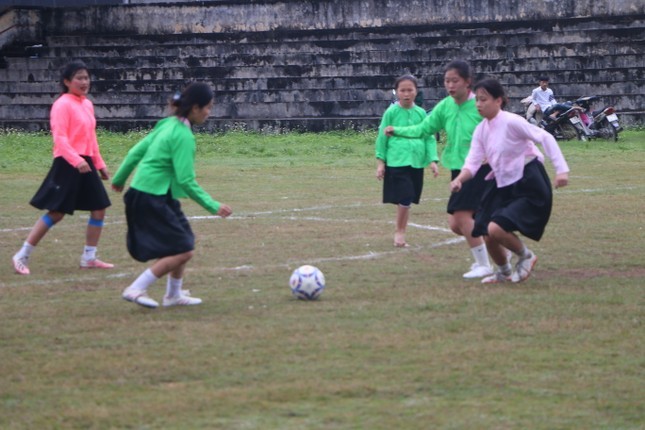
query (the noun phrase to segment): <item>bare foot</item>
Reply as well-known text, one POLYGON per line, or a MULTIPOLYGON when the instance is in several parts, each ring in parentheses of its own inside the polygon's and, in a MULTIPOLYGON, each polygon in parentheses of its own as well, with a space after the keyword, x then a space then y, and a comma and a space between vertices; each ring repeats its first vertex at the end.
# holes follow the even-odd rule
POLYGON ((401 233, 395 233, 394 238, 394 246, 397 247, 402 248, 410 246, 406 243, 405 239, 405 235, 401 233))

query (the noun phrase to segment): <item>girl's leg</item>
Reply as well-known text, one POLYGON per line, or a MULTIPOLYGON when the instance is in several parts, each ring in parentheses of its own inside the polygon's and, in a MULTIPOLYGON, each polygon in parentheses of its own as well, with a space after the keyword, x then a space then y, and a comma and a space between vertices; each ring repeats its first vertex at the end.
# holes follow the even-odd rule
MULTIPOLYGON (((152 299, 147 294, 147 289, 151 285, 158 279, 167 274, 176 275, 181 279, 187 262, 193 257, 193 251, 189 251, 184 253, 161 258, 154 263, 150 268, 145 271, 128 287, 123 292, 122 297, 127 300, 146 307, 154 308, 158 307, 158 303, 152 299)), ((201 299, 180 295, 175 298, 164 298, 164 306, 182 305, 201 304, 201 299)))
POLYGON ((490 275, 493 271, 490 265, 487 249, 483 237, 473 237, 472 232, 474 228, 474 211, 457 211, 453 214, 449 215, 449 226, 454 233, 465 238, 475 262, 470 271, 463 275, 464 278, 477 278, 490 275))
POLYGON ((510 266, 504 248, 508 249, 518 256, 518 260, 513 271, 511 278, 512 282, 519 282, 527 279, 531 272, 537 261, 536 255, 526 247, 519 237, 514 232, 507 232, 494 222, 491 222, 488 227, 489 236, 489 240, 495 244, 492 249, 489 248, 492 257, 498 266, 502 267, 501 261, 510 266))
POLYGON ((30 271, 28 267, 28 260, 34 249, 40 241, 54 225, 62 220, 65 213, 50 211, 38 219, 21 248, 13 257, 13 263, 16 273, 24 275, 30 274, 30 271))
POLYGON ((398 204, 397 207, 396 225, 396 229, 394 239, 394 245, 397 247, 403 247, 407 246, 406 239, 405 240, 406 230, 409 218, 410 206, 408 205, 398 204))
POLYGON ((88 222, 86 233, 86 242, 83 254, 80 261, 80 268, 99 268, 104 269, 113 268, 115 265, 104 262, 96 258, 97 247, 104 223, 105 209, 90 211, 90 218, 88 222))

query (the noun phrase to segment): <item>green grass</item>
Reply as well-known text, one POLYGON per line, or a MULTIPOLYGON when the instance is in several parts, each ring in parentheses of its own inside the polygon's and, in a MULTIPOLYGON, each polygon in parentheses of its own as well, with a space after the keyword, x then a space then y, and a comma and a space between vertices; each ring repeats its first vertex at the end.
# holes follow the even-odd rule
MULTIPOLYGON (((422 204, 413 208, 407 240, 413 245, 405 250, 392 247, 394 208, 380 203, 381 184, 374 178, 374 133, 273 134, 237 133, 198 136, 198 180, 210 193, 235 209, 230 220, 195 218, 191 222, 199 243, 186 275, 186 286, 205 302, 196 308, 147 310, 122 301, 120 293, 145 267, 126 254, 122 197, 109 191, 112 201, 99 251, 102 258, 118 265, 111 272, 77 270, 88 215, 81 212, 55 226, 31 257, 32 276, 13 275, 10 259, 40 214, 27 204, 51 164, 51 138, 46 134, 0 133, 0 242, 0 420, 0 429, 590 429, 641 429, 645 427, 643 321, 644 289, 643 226, 645 131, 633 130, 622 133, 619 142, 560 143, 572 170, 568 187, 555 191, 554 212, 542 242, 529 242, 540 258, 532 277, 519 285, 486 286, 460 278, 471 262, 466 245, 447 230, 445 210, 449 176, 444 169, 436 180, 427 175, 422 204), (317 303, 293 300, 287 284, 291 270, 304 263, 316 264, 325 274, 328 288, 317 303)), ((103 155, 112 172, 142 133, 99 133, 103 155)), ((187 216, 202 217, 208 214, 192 202, 182 203, 187 216)), ((166 282, 159 281, 150 292, 159 300, 166 282)))

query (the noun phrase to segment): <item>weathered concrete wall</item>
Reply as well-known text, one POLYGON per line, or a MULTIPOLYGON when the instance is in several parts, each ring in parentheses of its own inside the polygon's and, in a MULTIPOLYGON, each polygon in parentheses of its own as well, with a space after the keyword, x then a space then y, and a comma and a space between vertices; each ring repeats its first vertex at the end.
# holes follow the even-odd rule
POLYGON ((460 25, 495 22, 551 20, 565 18, 577 18, 632 15, 645 13, 645 3, 631 0, 564 0, 560 1, 538 0, 528 2, 519 0, 501 1, 463 0, 403 0, 305 1, 299 0, 265 1, 252 0, 243 2, 233 1, 159 4, 154 6, 133 4, 125 6, 96 9, 92 8, 80 8, 75 10, 57 11, 54 18, 57 32, 102 32, 148 34, 241 32, 258 32, 280 30, 320 30, 439 25, 451 24, 460 25))
POLYGON ((252 0, 244 2, 230 1, 44 9, 39 9, 43 47, 36 55, 17 55, 21 45, 13 44, 13 55, 5 55, 5 67, 0 66, 0 126, 46 127, 49 108, 57 92, 58 68, 71 58, 81 58, 90 65, 93 81, 92 93, 100 126, 118 129, 149 125, 165 113, 167 97, 190 80, 204 80, 215 88, 218 102, 207 128, 214 129, 240 122, 257 129, 269 126, 318 130, 355 126, 374 127, 391 98, 391 85, 397 76, 408 71, 420 77, 427 109, 446 95, 442 84, 442 68, 451 58, 468 59, 479 75, 495 75, 505 84, 511 99, 511 110, 520 110, 519 100, 529 94, 540 74, 548 74, 559 100, 594 94, 617 106, 625 122, 643 122, 645 51, 645 4, 616 0, 588 1, 482 2, 478 0, 447 1, 363 0, 344 1, 270 1, 252 0))

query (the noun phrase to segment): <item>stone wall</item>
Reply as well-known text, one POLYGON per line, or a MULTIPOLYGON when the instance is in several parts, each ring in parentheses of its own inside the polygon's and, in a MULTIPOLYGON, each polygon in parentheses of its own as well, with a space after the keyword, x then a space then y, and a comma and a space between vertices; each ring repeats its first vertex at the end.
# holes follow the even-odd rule
POLYGON ((40 37, 43 48, 25 50, 26 37, 22 36, 3 46, 0 64, 0 127, 47 128, 48 110, 57 93, 58 68, 71 58, 82 58, 92 70, 93 93, 99 125, 116 130, 147 126, 166 114, 167 97, 191 80, 207 81, 216 89, 217 105, 206 129, 218 129, 241 123, 252 129, 272 127, 318 130, 351 127, 374 127, 392 98, 391 87, 396 76, 408 71, 420 77, 427 110, 446 95, 442 83, 442 67, 454 57, 468 60, 480 76, 493 75, 505 84, 510 96, 510 110, 521 111, 519 100, 529 94, 539 75, 548 74, 560 101, 594 93, 618 108, 624 123, 643 123, 643 78, 645 46, 645 5, 622 0, 586 1, 483 2, 476 0, 446 0, 262 1, 258 0, 141 4, 68 8, 22 9, 18 15, 35 14, 39 17, 30 36, 40 37))

